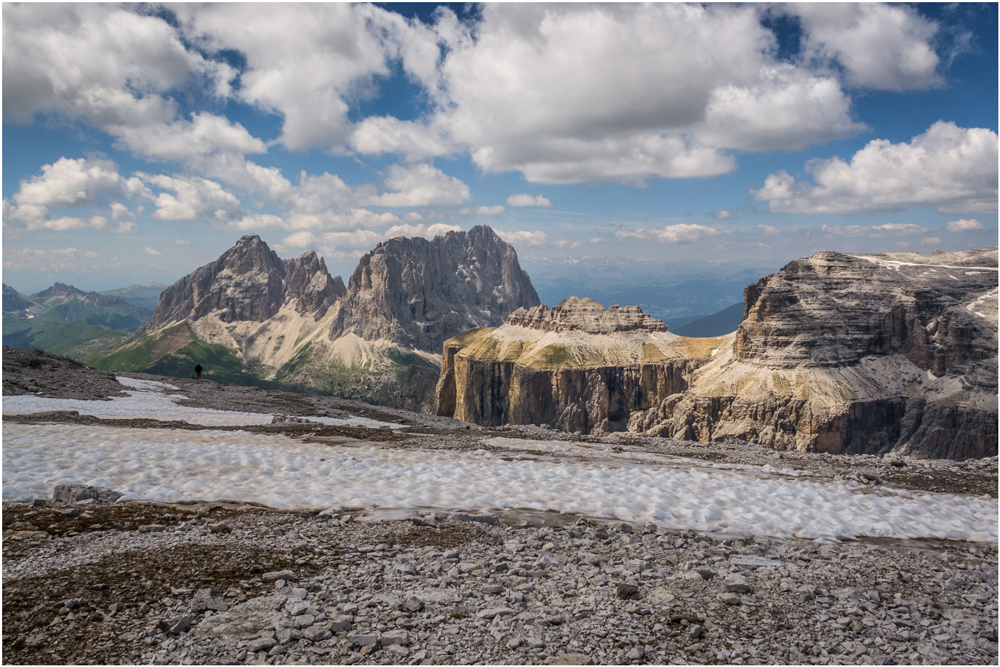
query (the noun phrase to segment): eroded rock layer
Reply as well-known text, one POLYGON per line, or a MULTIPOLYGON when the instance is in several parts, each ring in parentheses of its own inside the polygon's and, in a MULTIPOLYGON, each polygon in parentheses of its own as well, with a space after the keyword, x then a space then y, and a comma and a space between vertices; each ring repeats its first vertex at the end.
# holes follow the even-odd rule
POLYGON ((640 326, 631 330, 600 324, 617 318, 581 299, 561 304, 556 309, 517 314, 499 329, 468 332, 445 343, 437 412, 482 424, 549 423, 579 433, 624 430, 706 442, 732 439, 759 442, 776 449, 841 453, 878 453, 897 451, 922 457, 963 459, 997 454, 997 248, 992 247, 957 253, 858 255, 823 252, 796 261, 746 289, 745 318, 735 333, 716 339, 691 339, 640 326))

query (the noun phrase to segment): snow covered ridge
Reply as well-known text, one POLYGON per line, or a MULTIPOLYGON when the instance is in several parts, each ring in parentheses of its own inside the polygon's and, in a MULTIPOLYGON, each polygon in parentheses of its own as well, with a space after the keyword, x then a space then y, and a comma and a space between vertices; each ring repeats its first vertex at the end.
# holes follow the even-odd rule
POLYGON ((779 475, 756 475, 740 470, 631 465, 612 467, 589 461, 503 460, 486 452, 453 452, 385 449, 373 446, 331 447, 280 436, 234 432, 9 424, 3 426, 3 499, 47 497, 56 484, 75 483, 110 487, 127 494, 124 498, 166 502, 225 499, 256 502, 278 508, 401 508, 494 509, 519 508, 551 510, 632 521, 653 521, 665 528, 804 538, 847 538, 867 536, 997 541, 997 502, 992 499, 886 489, 874 494, 842 481, 826 483, 779 475))
MULTIPOLYGON (((164 390, 179 390, 175 386, 161 382, 117 376, 118 383, 133 389, 124 397, 112 397, 110 401, 93 401, 74 399, 52 399, 28 395, 8 396, 3 397, 3 414, 24 414, 49 411, 77 411, 81 414, 110 419, 154 419, 164 421, 178 421, 207 426, 239 426, 272 424, 274 415, 269 413, 252 413, 216 410, 178 405, 187 398, 181 394, 165 394, 164 390)), ((373 428, 387 427, 394 428, 407 428, 403 425, 388 423, 361 417, 342 419, 328 417, 308 416, 308 420, 324 424, 373 428)))

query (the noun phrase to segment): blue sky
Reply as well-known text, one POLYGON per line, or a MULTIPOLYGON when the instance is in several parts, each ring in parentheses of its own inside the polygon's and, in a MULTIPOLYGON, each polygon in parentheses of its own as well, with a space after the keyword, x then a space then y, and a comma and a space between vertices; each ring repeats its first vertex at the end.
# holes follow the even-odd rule
POLYGON ((997 4, 705 5, 382 4, 366 5, 5 5, 3 9, 3 281, 28 294, 60 281, 93 290, 151 281, 171 282, 218 256, 244 233, 257 232, 284 258, 316 249, 334 274, 349 275, 361 254, 392 235, 426 236, 488 223, 515 246, 528 270, 536 259, 615 257, 777 265, 822 249, 857 252, 956 250, 997 243, 997 4))

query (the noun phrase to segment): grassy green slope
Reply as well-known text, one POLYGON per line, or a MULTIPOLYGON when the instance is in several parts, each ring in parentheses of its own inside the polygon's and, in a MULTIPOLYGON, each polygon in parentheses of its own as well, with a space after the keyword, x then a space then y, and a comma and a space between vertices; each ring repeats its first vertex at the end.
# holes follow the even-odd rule
POLYGON ((203 378, 232 384, 258 386, 276 386, 275 383, 262 380, 254 373, 245 369, 239 357, 230 349, 222 345, 208 343, 199 338, 189 329, 190 342, 179 349, 164 355, 156 354, 155 349, 163 339, 178 332, 176 328, 138 339, 109 355, 95 355, 81 360, 97 369, 139 372, 175 377, 191 377, 194 373, 194 367, 199 364, 203 367, 203 378))
POLYGON ((98 369, 141 372, 174 377, 191 377, 196 364, 202 364, 204 378, 232 384, 313 392, 385 405, 429 412, 433 410, 434 390, 439 374, 438 366, 418 355, 391 352, 385 360, 371 362, 360 367, 318 361, 312 343, 302 347, 294 357, 277 371, 272 379, 265 379, 243 363, 233 349, 203 341, 189 329, 185 331, 175 328, 133 341, 109 355, 93 355, 80 360, 98 369), (156 348, 169 337, 173 337, 182 347, 164 355, 157 355, 156 348), (190 342, 182 344, 189 333, 190 342))
POLYGON ((95 326, 82 321, 68 322, 53 321, 36 318, 24 320, 20 319, 4 318, 2 324, 3 343, 12 347, 33 348, 78 359, 91 354, 95 347, 105 348, 123 340, 129 335, 127 331, 114 330, 95 326))

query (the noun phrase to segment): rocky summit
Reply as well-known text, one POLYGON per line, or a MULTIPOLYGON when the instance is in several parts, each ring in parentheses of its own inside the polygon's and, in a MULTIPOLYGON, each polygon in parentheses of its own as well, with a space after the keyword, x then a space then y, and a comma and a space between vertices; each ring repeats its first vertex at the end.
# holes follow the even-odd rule
POLYGON ((530 309, 519 309, 506 320, 510 325, 545 331, 579 331, 592 334, 606 334, 623 331, 667 331, 667 325, 646 314, 637 306, 625 306, 613 305, 608 309, 588 298, 570 297, 551 309, 543 305, 530 309))
POLYGON ((99 368, 151 372, 176 376, 189 376, 195 364, 202 363, 208 378, 241 384, 251 383, 313 390, 411 409, 433 410, 442 341, 470 327, 496 326, 517 308, 537 306, 539 300, 526 273, 520 269, 515 251, 488 227, 477 227, 467 232, 452 232, 432 240, 399 237, 382 243, 362 258, 346 286, 340 277, 331 277, 322 258, 310 251, 298 258, 282 260, 257 234, 246 235, 215 261, 197 269, 164 291, 153 316, 139 332, 110 354, 85 360, 99 368))
POLYGON ((325 263, 312 252, 285 262, 255 233, 244 236, 220 257, 181 279, 162 293, 155 312, 144 328, 144 332, 157 331, 168 325, 188 320, 195 321, 211 316, 223 323, 251 321, 262 322, 276 315, 286 302, 296 300, 296 309, 320 313, 342 294, 326 270, 325 263))
POLYGON ((477 226, 466 232, 453 232, 431 239, 399 237, 379 244, 373 251, 363 256, 349 281, 347 297, 340 303, 330 333, 332 339, 352 333, 365 340, 387 340, 403 346, 437 354, 445 340, 471 327, 498 326, 518 308, 538 306, 539 300, 528 276, 520 267, 515 250, 487 226, 477 226))
POLYGON ((595 433, 623 430, 706 442, 724 440, 754 441, 776 449, 838 453, 880 453, 898 451, 922 457, 963 459, 997 454, 997 248, 991 247, 956 253, 859 255, 823 252, 795 261, 746 289, 745 317, 734 334, 711 339, 686 339, 646 325, 629 330, 617 313, 628 310, 627 321, 642 321, 632 309, 605 310, 586 300, 566 301, 551 312, 518 313, 499 328, 466 332, 446 342, 442 377, 438 387, 438 413, 486 425, 502 423, 547 423, 572 431, 595 433))

